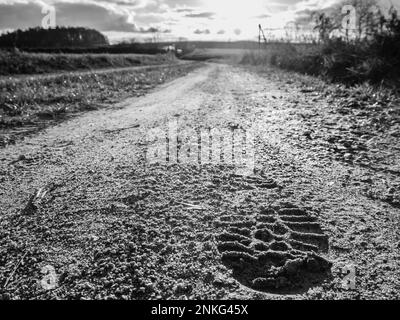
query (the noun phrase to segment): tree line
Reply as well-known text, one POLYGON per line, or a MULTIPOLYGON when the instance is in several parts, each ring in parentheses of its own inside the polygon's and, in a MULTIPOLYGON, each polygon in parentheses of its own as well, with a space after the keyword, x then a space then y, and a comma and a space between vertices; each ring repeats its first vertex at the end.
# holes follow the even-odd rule
POLYGON ((18 30, 6 33, 0 36, 0 48, 79 48, 87 48, 108 45, 108 39, 103 34, 96 30, 79 27, 59 27, 47 29, 37 27, 24 30, 18 30))

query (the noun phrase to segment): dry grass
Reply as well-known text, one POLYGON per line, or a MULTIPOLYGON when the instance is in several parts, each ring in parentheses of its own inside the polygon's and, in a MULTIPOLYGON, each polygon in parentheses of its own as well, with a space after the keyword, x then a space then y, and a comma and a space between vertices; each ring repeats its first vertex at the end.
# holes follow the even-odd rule
POLYGON ((321 44, 309 47, 289 44, 284 44, 272 46, 268 46, 267 50, 260 55, 248 54, 242 59, 242 63, 257 65, 270 64, 288 70, 314 75, 322 76, 326 79, 351 85, 367 82, 377 85, 384 84, 398 89, 400 78, 400 15, 392 8, 386 16, 380 13, 364 29, 365 35, 350 39, 331 34, 321 26, 319 32, 327 36, 321 37, 321 44))
POLYGON ((0 51, 0 75, 27 74, 38 74, 65 71, 88 70, 92 69, 125 67, 162 64, 176 60, 175 56, 171 55, 166 55, 120 54, 57 54, 35 53, 29 53, 16 51, 12 52, 8 51, 0 51))

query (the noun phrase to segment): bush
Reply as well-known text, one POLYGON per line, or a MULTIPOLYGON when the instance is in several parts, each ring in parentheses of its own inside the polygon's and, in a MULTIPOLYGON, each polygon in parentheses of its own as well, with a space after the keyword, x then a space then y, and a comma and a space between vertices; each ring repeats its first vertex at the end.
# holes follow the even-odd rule
POLYGON ((349 84, 361 83, 367 81, 372 83, 391 82, 398 82, 400 74, 400 20, 396 12, 393 9, 389 18, 379 20, 384 23, 382 29, 375 28, 374 34, 369 34, 363 38, 351 41, 347 41, 339 37, 326 38, 321 44, 311 46, 306 50, 299 45, 287 44, 273 45, 264 53, 260 53, 256 54, 252 53, 247 54, 242 58, 242 63, 259 65, 270 64, 285 69, 308 74, 322 76, 329 80, 343 82, 349 84))

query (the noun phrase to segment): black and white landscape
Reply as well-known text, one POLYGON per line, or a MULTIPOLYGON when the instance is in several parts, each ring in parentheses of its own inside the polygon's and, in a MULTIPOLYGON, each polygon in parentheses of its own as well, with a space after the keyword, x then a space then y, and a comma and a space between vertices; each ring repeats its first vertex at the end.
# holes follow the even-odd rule
POLYGON ((371 0, 327 1, 296 0, 214 1, 205 0, 73 1, 0 1, 0 300, 106 299, 131 300, 177 299, 181 300, 400 299, 400 35, 400 1, 371 0))

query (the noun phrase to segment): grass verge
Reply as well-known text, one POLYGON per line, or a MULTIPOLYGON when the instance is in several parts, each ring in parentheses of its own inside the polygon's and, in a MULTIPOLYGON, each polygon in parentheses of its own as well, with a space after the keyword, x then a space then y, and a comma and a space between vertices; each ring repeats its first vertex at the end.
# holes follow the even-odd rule
POLYGON ((129 54, 58 54, 32 53, 20 52, 17 50, 13 52, 9 51, 0 51, 0 75, 29 74, 39 74, 66 71, 86 70, 104 68, 115 68, 136 66, 155 65, 168 63, 176 60, 175 55, 165 54, 151 55, 129 54))
POLYGON ((35 78, 25 78, 0 81, 0 126, 0 147, 14 142, 20 137, 39 130, 78 112, 96 109, 121 101, 129 97, 141 96, 157 85, 186 74, 201 65, 197 63, 188 63, 186 64, 172 64, 168 66, 156 66, 143 69, 129 69, 111 70, 106 72, 76 73, 67 73, 54 76, 35 78))
POLYGON ((319 44, 312 45, 304 51, 304 46, 290 43, 285 43, 277 45, 268 45, 267 51, 257 54, 249 53, 244 56, 242 63, 258 65, 269 64, 288 70, 314 75, 321 76, 326 79, 351 85, 367 82, 374 84, 389 86, 398 88, 400 81, 400 17, 393 6, 386 15, 379 11, 376 15, 371 13, 364 26, 359 26, 359 35, 352 34, 347 36, 340 35, 341 29, 336 29, 335 23, 328 27, 327 22, 334 21, 334 17, 326 17, 324 12, 320 16, 324 23, 317 24, 316 29, 320 32, 319 44), (335 34, 333 31, 340 32, 335 34))

